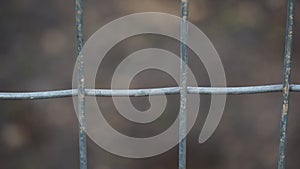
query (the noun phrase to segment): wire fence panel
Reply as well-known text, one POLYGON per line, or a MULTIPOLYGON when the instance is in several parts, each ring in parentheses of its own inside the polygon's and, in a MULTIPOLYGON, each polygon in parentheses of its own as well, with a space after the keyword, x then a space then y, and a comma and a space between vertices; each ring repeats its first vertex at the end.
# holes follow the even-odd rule
POLYGON ((165 95, 180 94, 179 130, 179 139, 178 164, 178 169, 186 169, 186 141, 187 105, 187 98, 188 94, 213 94, 230 95, 251 94, 277 92, 282 92, 282 105, 280 125, 280 141, 278 153, 278 169, 285 169, 286 165, 286 152, 287 138, 288 122, 289 100, 290 92, 300 92, 300 84, 290 84, 292 53, 292 49, 294 34, 295 6, 295 0, 287 0, 287 18, 285 38, 284 69, 284 79, 282 84, 254 86, 234 87, 199 87, 187 86, 187 80, 188 48, 186 44, 188 40, 188 0, 181 0, 181 32, 180 54, 181 58, 180 71, 180 85, 176 87, 157 88, 137 89, 122 90, 100 89, 85 89, 84 66, 84 56, 81 52, 84 44, 83 4, 83 0, 76 0, 76 47, 78 56, 77 63, 77 68, 78 74, 77 78, 78 88, 76 89, 59 90, 53 91, 27 92, 0 92, 0 100, 24 100, 49 99, 78 96, 78 110, 79 130, 79 151, 80 169, 87 169, 87 152, 86 129, 85 97, 91 96, 108 97, 116 96, 121 97, 126 97, 128 96, 135 97, 155 95, 165 95))

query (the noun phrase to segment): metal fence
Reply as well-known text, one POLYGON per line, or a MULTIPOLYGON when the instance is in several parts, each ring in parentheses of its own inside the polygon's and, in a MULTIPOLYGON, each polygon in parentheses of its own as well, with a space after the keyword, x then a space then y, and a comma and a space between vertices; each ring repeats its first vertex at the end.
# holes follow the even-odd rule
MULTIPOLYGON (((115 96, 131 96, 133 97, 155 95, 163 95, 180 94, 179 131, 179 136, 182 140, 179 144, 179 154, 178 169, 186 169, 186 138, 184 137, 186 134, 186 118, 187 110, 186 106, 188 94, 227 94, 232 95, 277 92, 282 92, 282 105, 280 125, 280 141, 278 153, 278 169, 284 169, 286 164, 286 150, 287 138, 288 122, 289 100, 290 92, 300 92, 300 85, 294 84, 290 84, 292 53, 292 48, 294 33, 295 7, 295 0, 287 0, 287 16, 285 40, 284 65, 284 70, 283 83, 276 85, 253 86, 241 87, 193 87, 187 86, 187 75, 186 77, 188 58, 188 47, 184 44, 187 42, 188 22, 188 14, 189 10, 188 5, 188 0, 181 0, 181 37, 180 54, 181 58, 180 73, 180 87, 156 88, 141 89, 119 90, 97 89, 86 89, 84 85, 84 55, 78 55, 78 88, 76 89, 36 92, 23 92, 19 93, 13 92, 0 92, 0 100, 24 100, 45 99, 78 96, 78 118, 80 123, 79 130, 79 141, 80 169, 87 169, 87 150, 86 135, 85 131, 86 127, 85 104, 85 96, 98 96, 102 97, 115 96)), ((76 0, 76 25, 77 53, 79 54, 84 44, 83 4, 83 0, 76 0)))

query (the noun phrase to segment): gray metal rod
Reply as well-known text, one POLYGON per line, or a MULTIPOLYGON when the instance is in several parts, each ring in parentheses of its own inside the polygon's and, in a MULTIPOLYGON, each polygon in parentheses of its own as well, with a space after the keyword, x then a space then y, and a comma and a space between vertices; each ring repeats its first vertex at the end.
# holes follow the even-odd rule
POLYGON ((292 53, 292 49, 294 33, 295 8, 296 2, 295 4, 295 0, 288 0, 287 11, 287 19, 286 28, 285 43, 284 64, 284 78, 283 82, 282 99, 282 108, 281 112, 280 129, 280 141, 279 145, 278 162, 278 169, 285 169, 286 167, 286 150, 287 142, 288 120, 289 103, 290 91, 290 81, 291 71, 292 53))
POLYGON ((84 57, 83 52, 80 51, 82 50, 84 43, 84 35, 83 8, 83 4, 84 6, 83 0, 76 0, 76 35, 77 59, 77 64, 78 76, 77 74, 78 93, 77 98, 78 96, 78 109, 77 109, 79 124, 79 151, 80 169, 87 169, 87 150, 86 131, 86 127, 85 96, 85 85, 84 80, 85 82, 84 73, 84 57))
POLYGON ((188 14, 189 10, 188 5, 188 0, 181 0, 181 18, 180 37, 181 41, 180 46, 180 55, 181 59, 180 70, 180 100, 179 121, 179 140, 180 140, 178 148, 179 149, 178 154, 178 169, 186 169, 186 136, 187 130, 186 132, 187 120, 187 97, 188 93, 187 86, 187 79, 188 65, 187 67, 188 61, 188 46, 186 45, 188 40, 188 14))
MULTIPOLYGON (((206 95, 213 94, 223 94, 232 95, 251 94, 264 93, 279 92, 283 92, 283 85, 277 84, 279 85, 248 86, 244 87, 187 87, 188 94, 202 94, 206 95)), ((169 87, 165 88, 160 88, 138 89, 121 90, 99 89, 85 89, 85 95, 88 96, 109 97, 113 96, 120 97, 127 97, 125 96, 137 97, 153 95, 166 95, 179 94, 179 87, 169 87)), ((68 89, 66 90, 49 91, 31 92, 0 92, 0 100, 28 100, 47 99, 60 98, 76 96, 78 95, 78 89, 68 89)), ((300 85, 292 84, 291 83, 290 88, 290 92, 300 92, 300 85)))

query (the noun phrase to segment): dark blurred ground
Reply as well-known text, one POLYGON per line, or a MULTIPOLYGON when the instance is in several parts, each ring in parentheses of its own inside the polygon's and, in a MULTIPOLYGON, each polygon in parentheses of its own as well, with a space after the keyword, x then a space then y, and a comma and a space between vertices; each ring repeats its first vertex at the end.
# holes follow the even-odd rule
MULTIPOLYGON (((63 1, 59 0, 9 0, 0 2, 0 58, 0 91, 38 91, 43 90, 66 89, 71 87, 73 68, 76 58, 75 50, 74 1, 68 0, 63 1)), ((284 41, 286 10, 286 2, 282 0, 190 0, 190 21, 199 27, 211 40, 219 53, 224 65, 229 86, 237 86, 271 84, 278 84, 282 82, 284 41)), ((276 168, 278 146, 279 142, 279 121, 281 106, 281 97, 280 93, 234 96, 229 96, 221 123, 212 138, 203 144, 198 144, 197 139, 207 113, 210 96, 202 96, 200 114, 197 123, 188 137, 188 144, 187 167, 191 169, 201 168, 210 169, 226 168, 231 169, 276 168)), ((77 121, 71 98, 30 101, 0 101, 0 169, 48 169, 63 168, 70 169, 79 168, 78 151, 77 121)), ((86 39, 102 26, 111 21, 125 15, 140 12, 153 11, 169 13, 176 15, 180 15, 180 2, 169 0, 160 1, 156 0, 149 1, 143 0, 86 0, 85 5, 85 35, 86 39)), ((177 167, 177 147, 161 155, 146 159, 128 159, 115 156, 101 149, 88 139, 88 164, 90 169, 173 169, 177 167)), ((159 45, 167 49, 178 50, 178 44, 153 36, 142 36, 129 39, 118 46, 111 52, 99 71, 97 88, 108 88, 113 70, 111 65, 116 65, 127 55, 133 51, 149 47, 156 47, 159 39, 159 45)), ((290 119, 288 136, 287 169, 299 169, 300 142, 300 114, 298 102, 300 98, 299 93, 293 93, 291 97, 290 119)), ((131 84, 133 88, 165 86, 172 86, 176 85, 171 78, 159 71, 147 71, 138 75, 131 84)), ((299 31, 300 9, 296 13, 296 33, 294 47, 292 78, 292 83, 300 83, 300 63, 299 54, 300 36, 299 31)), ((207 75, 201 63, 191 57, 190 65, 196 72, 199 83, 204 86, 209 85, 207 75)), ((123 119, 115 121, 115 127, 126 126, 124 132, 138 134, 144 133, 131 124, 124 125, 123 119)), ((104 104, 104 110, 116 112, 111 105, 110 98, 99 98, 100 103, 104 104)), ((131 99, 141 109, 146 109, 148 105, 147 98, 131 99)), ((178 105, 178 96, 169 96, 171 105, 178 105)), ((178 111, 178 106, 171 106, 166 112, 178 111)), ((298 8, 300 4, 297 0, 298 8)))

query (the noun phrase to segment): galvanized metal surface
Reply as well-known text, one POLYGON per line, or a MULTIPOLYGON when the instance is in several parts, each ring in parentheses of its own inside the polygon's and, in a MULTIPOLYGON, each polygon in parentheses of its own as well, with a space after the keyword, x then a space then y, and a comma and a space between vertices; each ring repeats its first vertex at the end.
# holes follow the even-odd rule
POLYGON ((180 37, 181 41, 180 46, 180 55, 181 59, 180 70, 180 102, 179 123, 179 149, 178 158, 179 156, 178 164, 178 168, 181 169, 186 169, 186 140, 187 112, 187 87, 188 59, 188 46, 186 45, 188 40, 187 38, 188 36, 188 1, 186 0, 181 0, 181 33, 180 37))
POLYGON ((286 33, 285 38, 286 42, 285 43, 284 66, 284 78, 283 82, 282 103, 282 110, 280 124, 280 142, 279 146, 278 163, 278 169, 285 169, 286 165, 286 150, 287 142, 288 120, 289 103, 290 91, 290 81, 291 71, 292 53, 292 49, 294 33, 294 29, 295 9, 295 0, 288 0, 287 15, 286 33))
POLYGON ((79 129, 79 151, 80 169, 87 169, 87 153, 86 132, 86 125, 85 104, 85 98, 84 67, 84 56, 81 52, 82 49, 84 44, 84 35, 83 14, 83 0, 76 0, 76 28, 77 52, 78 56, 77 60, 78 82, 77 80, 78 88, 78 106, 77 113, 78 111, 79 129))
MULTIPOLYGON (((253 94, 264 93, 279 92, 283 92, 283 85, 277 84, 279 85, 250 86, 240 87, 187 87, 188 94, 206 94, 204 95, 213 94, 226 94, 230 95, 253 94)), ((121 90, 99 89, 85 89, 85 95, 88 96, 109 97, 113 96, 120 97, 124 97, 128 96, 137 97, 153 95, 166 95, 179 94, 179 87, 169 87, 165 88, 157 88, 139 89, 121 90)), ((67 90, 50 91, 32 92, 0 92, 0 100, 26 100, 47 99, 62 98, 67 97, 78 96, 78 89, 69 89, 67 90)), ((292 92, 300 92, 300 85, 291 84, 289 90, 292 92)))
POLYGON ((292 48, 294 33, 295 4, 295 0, 288 0, 288 10, 286 32, 286 39, 284 59, 284 79, 283 84, 273 85, 234 87, 187 87, 187 80, 188 46, 186 46, 188 29, 187 25, 188 15, 188 0, 181 0, 182 19, 181 22, 181 37, 180 54, 182 59, 180 67, 180 87, 157 88, 139 89, 121 90, 99 89, 85 89, 84 80, 84 55, 80 54, 81 51, 84 44, 83 13, 83 0, 76 0, 76 33, 78 60, 77 64, 78 76, 78 89, 72 89, 52 91, 30 92, 0 92, 0 100, 25 100, 44 99, 59 98, 77 96, 78 98, 78 118, 80 123, 79 132, 80 169, 87 169, 87 154, 86 129, 85 102, 85 96, 96 96, 107 97, 116 96, 121 97, 126 96, 139 97, 139 96, 180 94, 180 108, 179 117, 180 121, 179 128, 179 139, 182 139, 179 144, 179 154, 178 169, 186 169, 186 131, 187 99, 187 94, 228 94, 232 95, 277 92, 282 92, 282 110, 280 124, 280 139, 278 159, 278 169, 285 169, 286 165, 286 150, 288 122, 289 100, 290 92, 300 92, 300 85, 296 84, 290 84, 292 53, 292 48))

